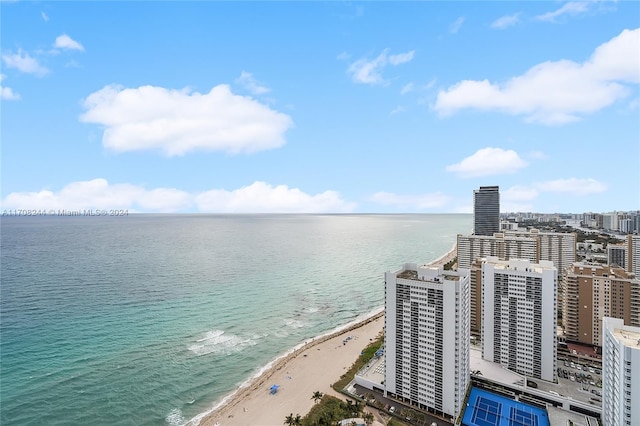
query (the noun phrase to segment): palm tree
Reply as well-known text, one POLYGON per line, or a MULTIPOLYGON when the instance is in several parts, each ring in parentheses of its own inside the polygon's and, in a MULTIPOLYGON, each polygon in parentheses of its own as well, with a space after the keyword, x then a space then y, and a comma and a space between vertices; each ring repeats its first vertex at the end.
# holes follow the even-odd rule
POLYGON ((292 412, 291 414, 285 417, 284 425, 285 424, 289 426, 293 426, 294 424, 294 417, 292 412))
POLYGON ((285 417, 285 419, 284 424, 285 424, 289 426, 300 426, 301 424, 301 417, 298 413, 294 418, 294 416, 292 412, 291 414, 285 417))
POLYGON ((316 403, 324 397, 323 393, 319 391, 315 391, 312 395, 311 399, 313 399, 315 403, 316 403))
POLYGON ((374 416, 372 413, 368 412, 363 415, 363 419, 364 419, 366 425, 370 425, 372 424, 374 420, 374 416))

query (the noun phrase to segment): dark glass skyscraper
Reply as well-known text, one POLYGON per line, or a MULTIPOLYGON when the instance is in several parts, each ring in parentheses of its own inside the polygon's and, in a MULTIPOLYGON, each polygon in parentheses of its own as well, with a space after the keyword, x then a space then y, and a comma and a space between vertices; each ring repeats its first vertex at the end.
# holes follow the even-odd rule
POLYGON ((480 190, 474 190, 474 235, 480 235, 491 236, 500 231, 500 211, 499 186, 485 186, 478 189, 480 190))

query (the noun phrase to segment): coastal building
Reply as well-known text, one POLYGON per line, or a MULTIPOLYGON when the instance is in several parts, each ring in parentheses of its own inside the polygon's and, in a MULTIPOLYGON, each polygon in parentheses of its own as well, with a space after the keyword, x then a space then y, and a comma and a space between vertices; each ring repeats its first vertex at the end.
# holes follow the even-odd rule
POLYGON ((576 254, 577 234, 574 232, 546 232, 535 229, 531 229, 527 231, 509 231, 505 232, 505 236, 514 236, 534 238, 538 240, 537 248, 538 256, 536 262, 541 260, 553 262, 558 271, 558 276, 561 277, 564 273, 565 269, 576 261, 576 254))
POLYGON ((399 270, 385 273, 385 394, 418 408, 449 417, 458 418, 470 379, 469 362, 470 343, 469 334, 469 270, 451 271, 408 263, 399 270))
POLYGON ((607 247, 607 265, 612 266, 619 267, 627 271, 628 244, 623 243, 621 244, 609 244, 607 247))
POLYGON ((602 322, 604 317, 617 318, 622 319, 624 324, 634 326, 640 326, 640 280, 636 279, 634 275, 618 267, 575 262, 564 277, 562 288, 564 292, 563 322, 566 341, 581 343, 589 345, 602 346, 603 333, 602 322))
MULTIPOLYGON (((559 283, 566 268, 576 261, 576 233, 543 232, 536 229, 529 230, 507 231, 490 236, 457 235, 457 251, 458 267, 471 269, 470 291, 471 295, 471 333, 479 336, 481 327, 480 321, 482 309, 481 276, 479 272, 482 264, 478 259, 489 257, 496 257, 501 260, 518 259, 526 259, 533 263, 537 263, 541 261, 552 261, 558 272, 559 283)), ((558 293, 560 303, 562 293, 558 293)))
POLYGON ((478 190, 474 190, 474 235, 481 235, 490 236, 500 231, 500 211, 499 186, 481 186, 478 190))
POLYGON ((602 424, 609 426, 635 426, 640 425, 640 328, 624 325, 624 320, 604 317, 602 327, 604 332, 602 356, 602 424))
POLYGON ((631 273, 633 273, 636 277, 640 278, 640 235, 627 235, 627 266, 626 270, 631 273))
POLYGON ((538 241, 534 238, 526 236, 508 235, 504 233, 496 233, 491 236, 466 235, 458 234, 456 248, 459 268, 470 268, 471 264, 477 259, 492 256, 502 259, 508 259, 512 257, 528 259, 535 262, 538 258, 538 241))
POLYGON ((482 261, 482 356, 485 360, 498 363, 519 374, 548 381, 554 381, 556 373, 556 350, 557 346, 556 327, 556 318, 557 270, 551 261, 542 261, 535 263, 522 259, 499 260, 495 257, 488 257, 482 261))

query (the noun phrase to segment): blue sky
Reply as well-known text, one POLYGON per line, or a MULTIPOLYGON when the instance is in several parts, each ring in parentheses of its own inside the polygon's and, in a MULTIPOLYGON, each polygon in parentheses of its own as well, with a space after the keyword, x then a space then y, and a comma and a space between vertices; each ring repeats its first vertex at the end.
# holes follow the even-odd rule
POLYGON ((287 212, 437 213, 472 212, 472 191, 483 185, 500 185, 502 211, 574 212, 640 209, 640 2, 216 2, 2 2, 1 6, 1 65, 2 209, 127 209, 140 212, 287 212))

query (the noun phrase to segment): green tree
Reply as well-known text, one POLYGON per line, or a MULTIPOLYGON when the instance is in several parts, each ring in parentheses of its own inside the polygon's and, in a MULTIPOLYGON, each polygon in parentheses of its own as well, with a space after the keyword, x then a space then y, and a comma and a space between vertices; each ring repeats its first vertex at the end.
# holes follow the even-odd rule
POLYGON ((284 425, 285 424, 289 426, 293 426, 294 424, 294 417, 292 412, 291 414, 285 417, 284 425))
POLYGON ((318 391, 315 391, 312 395, 311 399, 313 399, 315 403, 316 403, 321 400, 323 396, 324 396, 322 392, 318 391))
POLYGON ((372 413, 368 412, 363 415, 363 419, 364 419, 366 425, 370 425, 372 424, 374 420, 374 416, 372 413))

